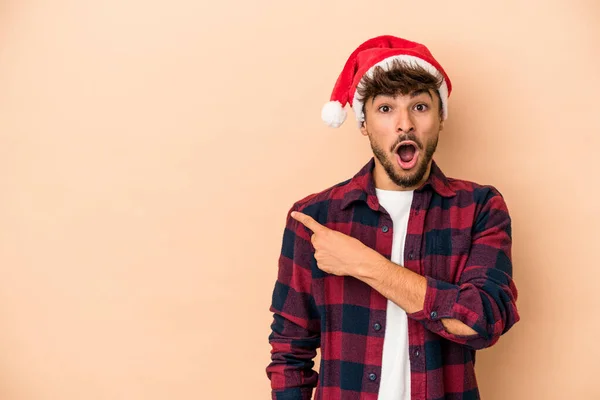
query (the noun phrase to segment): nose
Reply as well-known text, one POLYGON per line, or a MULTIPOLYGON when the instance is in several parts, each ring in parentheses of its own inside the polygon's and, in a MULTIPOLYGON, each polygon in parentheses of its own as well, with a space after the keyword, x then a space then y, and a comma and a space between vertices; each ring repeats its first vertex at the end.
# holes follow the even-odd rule
POLYGON ((405 111, 398 113, 398 118, 396 124, 396 128, 398 132, 408 133, 414 130, 414 123, 412 120, 410 113, 406 111, 405 111))

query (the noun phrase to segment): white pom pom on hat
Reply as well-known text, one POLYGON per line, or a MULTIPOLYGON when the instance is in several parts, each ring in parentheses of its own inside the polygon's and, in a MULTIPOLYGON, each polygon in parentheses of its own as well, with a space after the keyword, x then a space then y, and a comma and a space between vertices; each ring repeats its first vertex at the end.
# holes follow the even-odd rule
POLYGON ((384 35, 370 39, 360 45, 349 57, 334 86, 329 102, 323 106, 321 114, 322 119, 328 126, 336 128, 342 125, 348 115, 344 108, 348 103, 353 109, 359 126, 364 119, 362 110, 363 104, 356 90, 365 75, 370 75, 375 67, 379 66, 387 70, 393 65, 392 61, 396 60, 410 64, 416 64, 424 68, 436 77, 442 77, 442 83, 439 90, 442 105, 443 120, 448 117, 448 98, 452 89, 450 79, 441 66, 434 58, 428 49, 424 45, 404 39, 388 35, 384 35))
POLYGON ((330 101, 325 104, 322 109, 321 115, 322 119, 328 126, 332 127, 337 128, 342 125, 345 120, 347 116, 347 112, 339 101, 330 101))

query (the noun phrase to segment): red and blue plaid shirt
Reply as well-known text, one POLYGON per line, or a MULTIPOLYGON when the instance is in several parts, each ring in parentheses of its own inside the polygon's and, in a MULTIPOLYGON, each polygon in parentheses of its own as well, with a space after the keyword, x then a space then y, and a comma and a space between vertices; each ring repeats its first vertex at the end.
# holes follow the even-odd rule
MULTIPOLYGON (((412 400, 451 400, 480 398, 474 370, 475 350, 491 346, 519 320, 516 304, 517 290, 512 279, 511 244, 511 221, 503 196, 493 187, 445 177, 434 161, 429 178, 414 194, 408 223, 403 266, 427 278, 427 287, 423 310, 408 315, 408 329, 412 400), (458 336, 445 331, 442 318, 458 319, 478 333, 471 336, 458 336)), ((272 363, 266 368, 272 389, 272 400, 309 400, 316 386, 315 400, 376 400, 378 395, 386 317, 387 299, 369 286, 355 278, 330 275, 318 269, 310 239, 311 231, 289 216, 292 211, 300 211, 311 216, 321 224, 356 238, 389 259, 392 251, 393 228, 391 216, 380 206, 375 190, 373 175, 373 157, 353 178, 297 202, 288 213, 271 307, 274 317, 270 337, 272 363), (314 369, 314 357, 319 346, 322 353, 319 374, 314 369)))

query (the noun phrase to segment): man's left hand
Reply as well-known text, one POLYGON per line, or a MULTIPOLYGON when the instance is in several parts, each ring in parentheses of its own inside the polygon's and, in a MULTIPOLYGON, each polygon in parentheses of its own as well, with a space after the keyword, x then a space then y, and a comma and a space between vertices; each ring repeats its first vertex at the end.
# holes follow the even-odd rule
POLYGON ((328 273, 340 276, 356 276, 362 267, 377 261, 382 256, 374 250, 365 245, 357 239, 326 227, 320 224, 308 215, 298 212, 293 212, 291 216, 313 232, 311 238, 311 242, 315 250, 314 256, 320 269, 328 273))

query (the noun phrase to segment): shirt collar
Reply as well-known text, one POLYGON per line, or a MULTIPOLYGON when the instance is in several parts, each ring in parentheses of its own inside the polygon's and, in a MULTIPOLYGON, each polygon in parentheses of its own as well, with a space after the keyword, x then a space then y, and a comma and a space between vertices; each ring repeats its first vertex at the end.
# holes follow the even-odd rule
MULTIPOLYGON (((373 209, 377 209, 378 200, 376 195, 373 172, 375 164, 374 156, 372 157, 349 182, 340 207, 344 209, 356 200, 365 201, 373 209)), ((414 192, 419 192, 431 189, 443 197, 452 197, 457 194, 450 186, 448 179, 443 173, 435 161, 432 161, 429 178, 414 192)))

